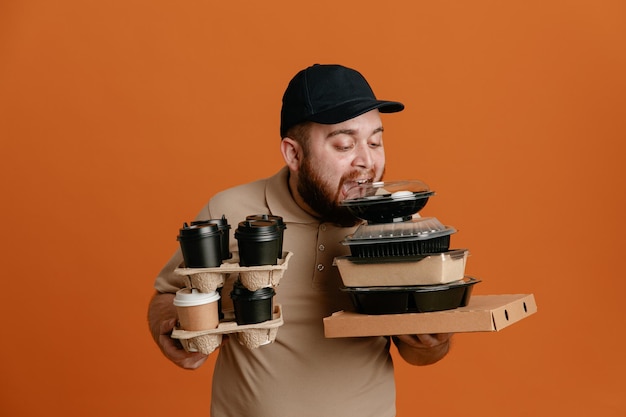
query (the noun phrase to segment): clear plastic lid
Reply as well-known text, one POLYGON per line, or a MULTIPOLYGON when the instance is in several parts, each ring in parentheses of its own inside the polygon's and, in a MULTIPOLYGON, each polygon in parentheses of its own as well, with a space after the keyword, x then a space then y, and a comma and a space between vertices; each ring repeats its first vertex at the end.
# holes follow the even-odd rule
POLYGON ((359 226, 353 234, 346 237, 345 242, 353 243, 357 242, 370 243, 374 241, 405 240, 414 240, 429 239, 452 234, 457 231, 452 227, 443 225, 439 220, 433 217, 426 217, 422 218, 414 218, 409 221, 392 223, 370 224, 359 226))
POLYGON ((430 196, 435 195, 424 182, 417 180, 403 180, 405 181, 379 182, 361 184, 350 189, 346 195, 346 199, 342 201, 341 205, 347 207, 354 215, 371 223, 385 223, 409 220, 412 215, 419 212, 426 204, 430 196))
POLYGON ((341 203, 345 205, 360 204, 365 202, 376 203, 383 201, 406 200, 414 199, 417 195, 421 197, 424 193, 432 193, 428 185, 421 181, 417 180, 401 180, 403 181, 377 182, 361 184, 347 191, 346 199, 341 203))

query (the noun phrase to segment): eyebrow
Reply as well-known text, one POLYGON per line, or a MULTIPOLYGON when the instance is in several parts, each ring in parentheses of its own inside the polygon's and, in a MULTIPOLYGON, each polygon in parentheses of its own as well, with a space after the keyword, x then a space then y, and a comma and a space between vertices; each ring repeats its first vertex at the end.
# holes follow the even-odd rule
MULTIPOLYGON (((330 132, 327 136, 327 138, 329 138, 342 134, 350 135, 354 135, 357 131, 353 129, 340 129, 330 132)), ((372 135, 384 132, 384 128, 381 126, 372 131, 372 135)))

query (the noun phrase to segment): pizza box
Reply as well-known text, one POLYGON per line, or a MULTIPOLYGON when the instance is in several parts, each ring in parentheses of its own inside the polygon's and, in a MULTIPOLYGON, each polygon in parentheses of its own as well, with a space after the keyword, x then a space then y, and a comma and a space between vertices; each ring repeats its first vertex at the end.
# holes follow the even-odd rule
POLYGON ((466 306, 450 310, 419 313, 385 314, 377 315, 362 314, 351 311, 341 310, 323 319, 325 338, 331 338, 371 336, 387 336, 409 334, 455 333, 466 332, 492 332, 501 330, 535 313, 537 308, 533 294, 507 294, 505 295, 473 295, 466 306))

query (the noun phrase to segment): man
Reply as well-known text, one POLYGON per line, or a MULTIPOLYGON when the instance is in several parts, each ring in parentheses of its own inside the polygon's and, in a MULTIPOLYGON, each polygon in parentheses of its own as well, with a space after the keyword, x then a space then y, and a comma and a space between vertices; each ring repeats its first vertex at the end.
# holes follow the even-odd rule
MULTIPOLYGON (((377 100, 368 83, 359 72, 339 65, 314 65, 301 71, 291 80, 284 94, 281 115, 281 149, 286 165, 273 177, 230 189, 215 195, 199 213, 198 220, 224 216, 236 225, 248 215, 265 213, 281 216, 288 227, 284 233, 284 250, 294 253, 276 291, 275 302, 281 304, 284 314, 284 325, 279 328, 275 342, 250 350, 230 337, 219 349, 213 377, 211 407, 212 416, 298 417, 307 416, 395 416, 395 389, 392 360, 389 351, 391 340, 397 347, 402 357, 411 364, 424 365, 436 362, 448 353, 451 334, 325 339, 323 332, 323 319, 336 311, 352 307, 348 295, 340 291, 341 281, 337 269, 331 265, 334 257, 348 254, 349 250, 339 242, 361 222, 339 205, 349 189, 360 183, 382 180, 385 166, 381 114, 401 111, 405 107, 399 102, 377 100)), ((185 285, 171 273, 183 261, 179 250, 164 268, 155 283, 157 291, 150 305, 149 322, 153 337, 167 358, 183 368, 198 368, 206 359, 205 354, 184 352, 169 336, 176 322, 176 313, 172 303, 174 292, 185 285)), ((228 284, 222 291, 224 307, 228 301, 228 284)))

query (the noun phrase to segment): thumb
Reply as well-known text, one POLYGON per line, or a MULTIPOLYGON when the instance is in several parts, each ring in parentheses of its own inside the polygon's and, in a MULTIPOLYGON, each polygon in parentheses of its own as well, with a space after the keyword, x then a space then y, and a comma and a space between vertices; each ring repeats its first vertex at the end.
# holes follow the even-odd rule
POLYGON ((171 333, 174 328, 176 324, 177 320, 176 318, 170 318, 172 319, 165 320, 161 323, 160 328, 160 334, 163 335, 167 335, 171 334, 171 333))

